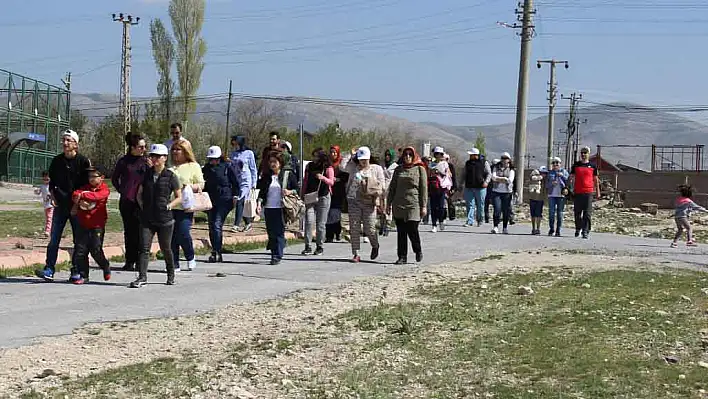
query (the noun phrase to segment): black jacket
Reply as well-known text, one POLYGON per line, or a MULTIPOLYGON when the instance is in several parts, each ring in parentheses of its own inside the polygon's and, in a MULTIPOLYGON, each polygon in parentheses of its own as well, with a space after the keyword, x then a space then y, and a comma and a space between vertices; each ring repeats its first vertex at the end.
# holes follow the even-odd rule
MULTIPOLYGON (((279 174, 278 179, 281 186, 288 190, 292 190, 299 191, 298 181, 296 176, 292 170, 286 169, 282 169, 279 174), (285 185, 284 180, 286 170, 288 173, 288 179, 285 185)), ((264 174, 258 181, 257 187, 259 190, 258 202, 265 203, 270 185, 272 180, 273 172, 264 174)))
POLYGON ((486 161, 481 158, 477 160, 468 160, 465 164, 465 188, 470 188, 478 189, 483 188, 484 183, 489 184, 491 168, 486 161))
POLYGON ((167 205, 171 202, 171 198, 174 191, 180 189, 181 187, 178 177, 171 171, 165 168, 155 181, 153 168, 149 168, 144 175, 142 186, 142 200, 141 223, 150 226, 165 226, 173 223, 174 221, 171 211, 167 210, 167 205))
POLYGON ((221 160, 220 164, 214 165, 208 163, 203 166, 202 171, 205 182, 204 191, 207 192, 212 200, 230 201, 239 196, 240 187, 236 176, 234 170, 228 162, 221 160))
POLYGON ((73 204, 72 197, 73 192, 88 183, 88 169, 91 165, 90 160, 86 157, 80 154, 71 159, 66 158, 63 153, 53 157, 48 171, 50 180, 49 188, 53 195, 58 207, 68 211, 71 210, 73 204))

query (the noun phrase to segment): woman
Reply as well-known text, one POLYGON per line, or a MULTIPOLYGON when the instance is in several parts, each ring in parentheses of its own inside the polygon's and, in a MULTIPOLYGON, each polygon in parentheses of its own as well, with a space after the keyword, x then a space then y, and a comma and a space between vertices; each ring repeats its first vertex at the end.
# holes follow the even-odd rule
MULTIPOLYGON (((201 166, 197 163, 190 143, 185 140, 179 140, 172 145, 171 152, 172 167, 170 169, 178 177, 182 189, 186 188, 191 189, 193 193, 202 192, 204 185, 204 180, 201 166)), ((172 211, 175 222, 175 226, 172 241, 172 249, 175 266, 175 270, 180 271, 179 258, 179 249, 182 248, 187 262, 187 270, 194 270, 196 266, 195 256, 191 234, 191 230, 194 214, 190 209, 183 209, 180 203, 172 211)))
POLYGON ((375 230, 376 220, 376 205, 378 198, 383 195, 384 179, 384 172, 380 165, 370 164, 371 152, 368 147, 363 146, 358 148, 353 155, 342 161, 339 167, 351 175, 347 185, 347 197, 349 208, 349 225, 351 236, 351 245, 353 257, 351 261, 355 263, 360 262, 359 250, 363 223, 363 234, 369 238, 372 247, 370 257, 373 261, 379 256, 379 241, 375 230))
POLYGON ((384 193, 381 198, 380 203, 379 216, 379 235, 388 236, 389 232, 389 228, 390 218, 386 211, 388 207, 386 201, 388 197, 387 195, 389 186, 395 171, 399 165, 396 161, 396 152, 392 149, 387 149, 384 155, 384 163, 383 165, 385 182, 384 189, 384 193))
POLYGON ((561 230, 564 214, 564 209, 567 193, 568 195, 568 172, 561 167, 561 162, 560 158, 556 157, 552 159, 552 167, 548 174, 546 181, 546 188, 548 192, 549 202, 549 237, 555 234, 556 238, 561 236, 561 230))
POLYGON ((308 164, 305 171, 302 187, 302 194, 303 198, 316 195, 317 197, 316 201, 308 204, 306 200, 305 217, 305 248, 301 255, 311 255, 313 252, 311 246, 313 225, 316 225, 316 248, 313 254, 318 255, 323 254, 323 243, 326 232, 325 227, 331 202, 331 195, 332 187, 335 183, 334 170, 330 164, 328 154, 320 148, 313 151, 313 161, 308 164))
POLYGON ((240 177, 240 183, 247 186, 246 190, 241 189, 241 194, 239 200, 235 205, 235 211, 234 224, 232 228, 232 232, 247 232, 251 230, 253 218, 249 217, 243 217, 245 203, 250 200, 251 193, 250 192, 256 185, 258 172, 256 164, 254 152, 246 146, 246 139, 242 136, 232 136, 231 143, 233 150, 230 156, 233 166, 241 165, 236 174, 240 177), (244 223, 244 227, 240 227, 242 219, 244 223))
POLYGON ((532 235, 540 235, 540 227, 542 218, 544 202, 547 195, 546 185, 544 179, 546 176, 548 171, 546 167, 542 166, 541 168, 533 170, 530 175, 530 182, 528 188, 529 193, 528 195, 531 221, 532 221, 532 235))
POLYGON ((508 234, 508 227, 511 211, 511 206, 513 191, 513 185, 515 174, 514 168, 511 162, 510 153, 504 152, 500 158, 500 163, 493 165, 491 178, 493 185, 493 208, 494 206, 493 220, 494 226, 491 233, 496 235, 499 231, 498 227, 500 221, 503 221, 503 234, 508 234))
POLYGON ((392 214, 397 226, 398 236, 397 248, 398 258, 395 264, 399 265, 407 263, 408 239, 410 239, 413 250, 416 255, 416 262, 421 262, 423 258, 420 237, 418 229, 420 221, 426 214, 428 195, 427 172, 424 164, 416 153, 413 147, 408 147, 403 150, 402 157, 402 164, 396 168, 389 187, 387 202, 387 213, 392 214))
POLYGON ((326 231, 326 243, 330 243, 335 241, 339 242, 341 239, 341 233, 342 229, 341 222, 341 215, 345 204, 344 203, 346 196, 346 188, 349 175, 339 168, 342 160, 340 146, 334 145, 330 147, 330 161, 335 173, 335 182, 332 189, 330 208, 327 218, 326 231))
POLYGON ((449 164, 444 159, 444 149, 441 147, 435 147, 433 151, 434 155, 434 159, 429 166, 429 191, 431 211, 432 227, 432 232, 435 233, 438 231, 438 221, 440 226, 440 231, 444 231, 445 227, 445 217, 446 197, 447 191, 452 188, 452 180, 450 174, 449 164))
POLYGON ((119 208, 124 228, 125 258, 125 263, 122 270, 127 271, 134 271, 137 263, 140 249, 140 238, 141 234, 140 223, 140 212, 137 202, 137 191, 149 166, 149 161, 145 158, 146 146, 145 138, 139 134, 128 133, 126 136, 127 154, 118 160, 111 177, 111 182, 120 195, 119 208))
POLYGON ((282 154, 278 151, 272 151, 269 155, 269 170, 265 171, 258 183, 259 194, 257 202, 257 212, 264 215, 268 238, 268 247, 271 252, 271 265, 277 265, 282 261, 285 244, 285 227, 283 211, 283 196, 287 196, 297 192, 297 178, 293 172, 284 168, 285 162, 282 154))
POLYGON ((212 209, 208 211, 208 216, 209 234, 212 251, 211 255, 208 259, 209 263, 223 262, 222 252, 223 246, 223 226, 227 216, 239 199, 240 189, 238 180, 230 160, 222 155, 222 150, 217 146, 210 146, 207 152, 207 162, 202 169, 204 184, 204 191, 208 193, 212 203, 212 209))
POLYGON ((158 242, 165 259, 167 274, 167 285, 173 285, 175 281, 175 266, 172 254, 171 241, 173 233, 174 221, 171 209, 181 203, 181 185, 176 175, 165 167, 168 155, 168 148, 161 144, 152 144, 149 155, 152 166, 146 172, 138 190, 137 197, 141 210, 140 216, 141 228, 141 246, 138 267, 139 271, 138 278, 130 284, 130 288, 140 288, 147 284, 147 277, 148 265, 151 254, 152 241, 156 233, 158 237, 158 242), (170 200, 173 195, 174 199, 170 200))

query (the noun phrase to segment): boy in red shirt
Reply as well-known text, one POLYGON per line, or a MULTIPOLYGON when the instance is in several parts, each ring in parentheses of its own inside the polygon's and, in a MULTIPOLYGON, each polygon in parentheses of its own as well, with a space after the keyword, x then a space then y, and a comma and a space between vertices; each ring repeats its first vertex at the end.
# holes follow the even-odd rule
POLYGON ((108 186, 103 181, 103 175, 94 168, 88 168, 88 175, 89 183, 73 193, 74 207, 71 212, 76 214, 79 225, 75 242, 75 256, 76 264, 72 269, 70 281, 78 285, 89 282, 89 273, 88 254, 90 253, 94 259, 103 270, 104 281, 110 280, 111 276, 110 264, 103 251, 103 238, 108 215, 106 206, 110 193, 108 186))

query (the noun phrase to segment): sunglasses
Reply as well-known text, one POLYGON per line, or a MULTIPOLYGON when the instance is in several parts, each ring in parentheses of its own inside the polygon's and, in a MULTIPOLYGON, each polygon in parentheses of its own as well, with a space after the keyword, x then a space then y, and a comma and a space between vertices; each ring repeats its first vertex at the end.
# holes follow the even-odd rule
POLYGON ((159 158, 163 155, 155 154, 149 154, 149 157, 152 158, 159 158))
POLYGON ((553 165, 557 165, 561 163, 559 162, 552 162, 553 165))

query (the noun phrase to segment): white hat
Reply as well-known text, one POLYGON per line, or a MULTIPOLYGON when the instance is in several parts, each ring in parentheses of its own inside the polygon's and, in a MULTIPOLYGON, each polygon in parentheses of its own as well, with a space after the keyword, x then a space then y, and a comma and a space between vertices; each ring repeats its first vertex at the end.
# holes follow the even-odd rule
POLYGON ((505 153, 502 153, 500 158, 502 159, 507 158, 507 159, 511 159, 511 157, 509 153, 507 152, 503 152, 505 153))
POLYGON ((552 158, 552 163, 561 163, 561 159, 559 157, 556 157, 552 158))
POLYGON ((359 147, 356 153, 356 155, 357 159, 362 160, 369 160, 371 156, 371 152, 369 148, 365 146, 359 147))
POLYGON ((284 141, 283 144, 287 147, 289 152, 292 152, 292 144, 288 141, 284 141))
POLYGON ((210 159, 216 159, 221 157, 222 155, 222 151, 220 147, 218 146, 212 146, 208 148, 206 157, 210 159))
POLYGON ((542 166, 539 168, 539 172, 542 173, 548 173, 548 170, 546 166, 542 166))
POLYGON ((66 129, 62 134, 62 137, 69 137, 73 139, 78 145, 79 142, 79 138, 78 134, 74 131, 70 129, 66 129))
POLYGON ((433 148, 433 154, 441 153, 444 154, 444 150, 443 147, 437 146, 433 148))
POLYGON ((472 149, 466 152, 470 155, 480 155, 480 150, 476 148, 472 148, 472 149))
POLYGON ((168 156, 169 152, 166 146, 162 144, 152 144, 150 148, 149 154, 161 155, 168 156))

